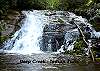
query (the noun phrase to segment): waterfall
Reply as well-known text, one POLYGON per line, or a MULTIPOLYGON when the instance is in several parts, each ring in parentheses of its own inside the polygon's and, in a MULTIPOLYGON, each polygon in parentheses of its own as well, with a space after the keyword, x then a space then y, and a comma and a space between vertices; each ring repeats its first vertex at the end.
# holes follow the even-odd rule
POLYGON ((100 32, 96 32, 93 28, 91 24, 88 23, 87 19, 80 17, 82 16, 77 16, 74 14, 69 12, 61 11, 51 11, 53 12, 47 11, 40 11, 35 10, 31 11, 23 11, 23 14, 27 15, 26 16, 26 18, 22 20, 22 25, 21 29, 16 32, 13 36, 14 37, 10 39, 4 43, 5 45, 3 49, 8 52, 13 53, 29 54, 34 53, 41 53, 43 51, 52 51, 52 50, 56 51, 56 48, 58 52, 64 51, 63 50, 64 48, 68 50, 73 50, 75 41, 78 39, 80 34, 79 31, 75 24, 77 24, 79 25, 79 27, 83 29, 83 32, 86 32, 88 31, 85 31, 87 26, 88 26, 89 30, 88 32, 92 34, 91 35, 90 37, 92 38, 96 37, 94 38, 100 38, 100 32), (41 40, 42 37, 42 42, 40 42, 41 40), (46 14, 47 12, 47 16, 46 14), (74 24, 72 23, 76 23, 74 24), (49 13, 51 14, 48 14, 49 13))
POLYGON ((26 18, 22 21, 23 23, 21 29, 14 34, 13 38, 8 40, 5 44, 4 50, 7 50, 7 52, 16 53, 27 54, 36 53, 40 53, 41 52, 39 46, 39 41, 42 35, 44 24, 48 23, 47 22, 47 19, 45 15, 44 15, 42 11, 38 11, 34 10, 33 12, 29 11, 23 11, 23 14, 27 15, 26 16, 26 18))

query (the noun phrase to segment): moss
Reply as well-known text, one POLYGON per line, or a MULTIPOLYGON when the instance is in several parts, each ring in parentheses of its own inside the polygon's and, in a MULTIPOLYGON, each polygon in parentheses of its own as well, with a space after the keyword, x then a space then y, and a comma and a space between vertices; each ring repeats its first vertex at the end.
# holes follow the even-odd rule
POLYGON ((60 0, 46 0, 47 4, 47 7, 45 8, 49 9, 54 10, 56 9, 56 11, 59 6, 60 2, 60 0))
POLYGON ((8 36, 0 36, 0 43, 2 43, 8 39, 8 36))
POLYGON ((98 62, 100 62, 100 58, 96 58, 94 59, 98 62))
POLYGON ((0 32, 5 30, 5 28, 2 28, 4 27, 0 25, 0 32))
POLYGON ((65 22, 61 19, 59 18, 58 18, 58 22, 63 23, 65 22))
POLYGON ((74 53, 74 51, 73 50, 69 51, 66 50, 64 53, 64 54, 68 54, 73 55, 74 53))
POLYGON ((51 21, 54 22, 56 24, 64 24, 64 21, 61 19, 59 18, 56 20, 51 21))
POLYGON ((81 49, 86 47, 86 46, 83 40, 79 38, 74 45, 74 49, 81 49))
POLYGON ((6 25, 5 22, 0 22, 0 32, 5 30, 6 27, 4 26, 6 25))
POLYGON ((93 3, 94 3, 94 0, 86 0, 86 4, 84 5, 89 6, 93 3))
POLYGON ((74 45, 74 49, 70 51, 65 50, 65 51, 64 55, 65 54, 78 55, 84 55, 85 53, 84 52, 84 48, 86 48, 87 47, 85 43, 84 42, 81 37, 78 39, 77 39, 74 45))

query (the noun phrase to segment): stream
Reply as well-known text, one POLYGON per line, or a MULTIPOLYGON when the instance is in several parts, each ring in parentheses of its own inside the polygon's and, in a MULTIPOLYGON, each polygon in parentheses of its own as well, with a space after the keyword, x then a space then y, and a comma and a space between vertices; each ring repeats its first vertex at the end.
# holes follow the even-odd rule
POLYGON ((56 57, 58 55, 54 54, 37 54, 27 55, 23 55, 19 54, 21 55, 15 54, 3 54, 1 55, 0 53, 0 71, 100 71, 100 63, 90 63, 86 64, 82 63, 76 64, 78 63, 66 63, 68 62, 61 63, 63 62, 59 63, 53 63, 49 61, 51 59, 56 57), (37 61, 41 61, 41 59, 45 59, 43 60, 48 61, 46 63, 42 61, 41 63, 39 62, 35 62, 37 61))

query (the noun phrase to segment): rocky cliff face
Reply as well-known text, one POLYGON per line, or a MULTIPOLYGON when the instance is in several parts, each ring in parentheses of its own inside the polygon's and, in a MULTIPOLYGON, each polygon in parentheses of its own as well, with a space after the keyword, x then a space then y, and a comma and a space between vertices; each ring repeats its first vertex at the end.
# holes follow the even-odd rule
POLYGON ((77 39, 79 34, 78 33, 77 28, 75 24, 71 23, 72 21, 72 15, 74 15, 74 14, 64 11, 54 11, 50 12, 49 10, 48 14, 45 15, 49 16, 49 22, 48 20, 49 24, 46 24, 43 29, 42 42, 42 46, 40 46, 40 49, 43 51, 54 51, 55 52, 61 48, 66 49, 67 49, 67 47, 77 39))
MULTIPOLYGON (((82 16, 77 16, 74 14, 69 12, 63 11, 57 11, 53 12, 53 11, 45 15, 49 16, 49 24, 46 24, 43 30, 43 34, 42 39, 43 37, 42 41, 42 45, 41 50, 46 51, 56 51, 60 49, 62 46, 66 51, 66 49, 69 50, 73 50, 75 44, 77 48, 78 47, 80 47, 76 49, 76 50, 80 48, 81 49, 85 49, 83 48, 87 47, 83 40, 81 38, 82 37, 78 28, 75 24, 77 24, 82 31, 85 37, 85 38, 87 42, 90 38, 92 41, 93 37, 95 40, 100 35, 95 35, 100 32, 96 32, 93 28, 93 27, 89 22, 88 24, 88 20, 84 18, 80 17, 82 16), (77 44, 76 42, 77 40, 77 44), (80 38, 80 41, 79 39, 80 38)), ((97 20, 98 22, 100 21, 98 20, 97 20)), ((80 49, 79 51, 81 51, 80 49)))
POLYGON ((4 42, 7 38, 10 38, 13 33, 19 29, 21 25, 20 22, 24 17, 24 15, 20 14, 22 13, 17 11, 11 10, 10 10, 6 13, 8 14, 1 17, 2 19, 0 21, 0 40, 1 38, 0 43, 4 42))

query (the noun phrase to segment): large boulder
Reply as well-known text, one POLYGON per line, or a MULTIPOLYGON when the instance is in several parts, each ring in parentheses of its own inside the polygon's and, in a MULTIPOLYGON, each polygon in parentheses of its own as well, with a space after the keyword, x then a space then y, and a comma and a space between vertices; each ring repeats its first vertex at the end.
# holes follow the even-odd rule
POLYGON ((64 30, 65 24, 48 24, 50 25, 45 25, 43 32, 43 34, 42 39, 43 37, 42 42, 41 50, 44 51, 58 51, 56 50, 60 49, 61 45, 63 45, 64 39, 64 30))

